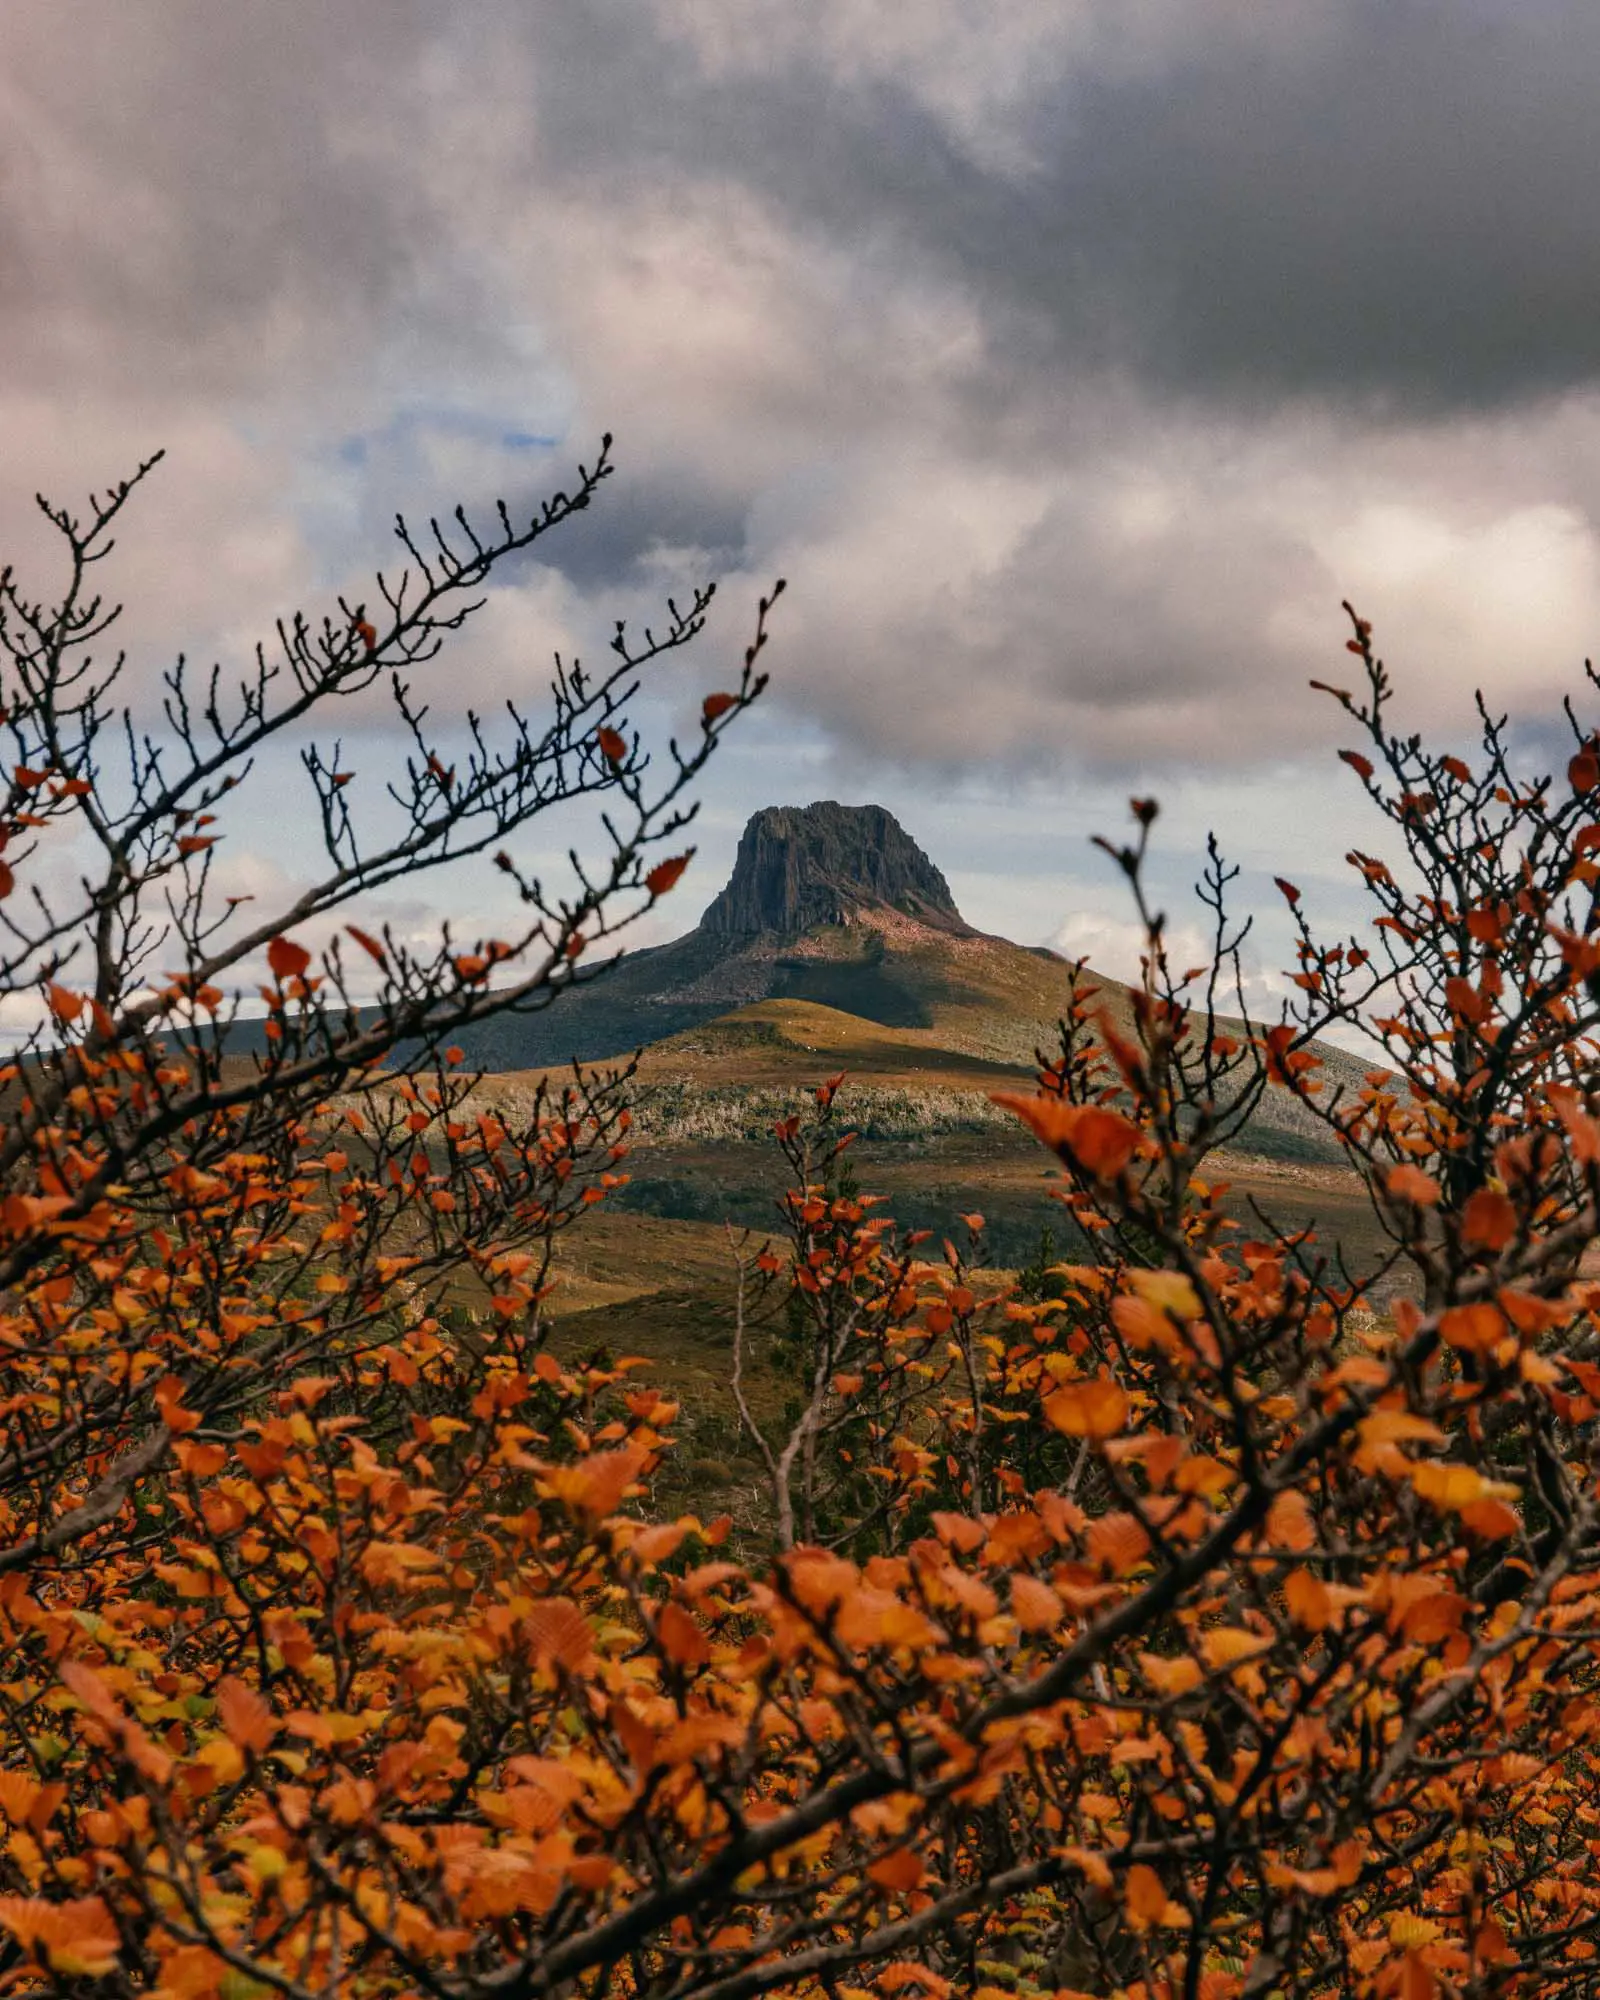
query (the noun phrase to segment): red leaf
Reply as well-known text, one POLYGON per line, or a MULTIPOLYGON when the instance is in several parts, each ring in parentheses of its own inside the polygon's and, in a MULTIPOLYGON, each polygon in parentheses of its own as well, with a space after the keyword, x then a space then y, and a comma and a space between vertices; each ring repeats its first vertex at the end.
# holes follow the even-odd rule
POLYGON ((267 953, 269 965, 275 977, 280 980, 304 974, 312 961, 309 950, 282 936, 270 940, 267 953))
POLYGON ((1295 885, 1281 877, 1274 877, 1275 883, 1287 901, 1292 907, 1299 902, 1301 893, 1295 885))
POLYGON ((1582 795, 1592 791, 1600 784, 1600 761, 1591 751, 1583 751, 1573 757, 1568 766, 1568 777, 1573 790, 1577 794, 1582 795))
POLYGON ((737 705, 737 696, 726 692, 716 692, 706 697, 702 709, 703 722, 708 726, 729 710, 737 705))
POLYGON ((69 1025, 77 1019, 85 1003, 83 995, 73 993, 55 983, 51 983, 47 990, 48 1005, 53 1016, 61 1025, 69 1025))
POLYGON ((0 900, 6 898, 13 892, 15 885, 14 873, 8 864, 0 859, 0 900))
POLYGON ((1360 753, 1352 750, 1341 750, 1338 754, 1364 781, 1372 778, 1374 768, 1370 760, 1360 753))
POLYGON ((659 897, 669 892, 675 885, 686 869, 692 856, 688 853, 665 860, 649 871, 645 878, 645 886, 652 897, 659 897))
POLYGON ((387 969, 386 952, 381 943, 365 931, 354 925, 346 925, 347 932, 379 965, 387 969))
POLYGON ((598 745, 605 757, 614 765, 620 765, 625 761, 627 754, 627 745, 625 739, 615 730, 608 727, 601 727, 597 734, 598 745))

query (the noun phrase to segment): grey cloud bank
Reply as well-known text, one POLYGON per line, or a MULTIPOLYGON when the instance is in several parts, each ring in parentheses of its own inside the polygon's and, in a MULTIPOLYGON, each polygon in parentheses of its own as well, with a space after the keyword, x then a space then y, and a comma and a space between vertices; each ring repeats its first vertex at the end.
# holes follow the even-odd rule
MULTIPOLYGON (((380 560, 393 508, 543 491, 609 427, 623 468, 602 510, 514 582, 467 661, 475 698, 527 687, 549 646, 585 644, 700 570, 727 572, 733 601, 787 572, 775 691, 869 787, 873 765, 1015 773, 1257 769, 1333 739, 1304 681, 1337 658, 1341 595, 1375 616, 1415 714, 1465 722, 1471 683, 1530 708, 1569 684, 1600 623, 1600 239, 1590 195, 1600 14, 1564 0, 1332 0, 1264 8, 1241 0, 1000 0, 980 11, 950 0, 479 0, 281 0, 271 8, 12 0, 0 24, 0 538, 29 553, 33 485, 69 494, 165 441, 173 461, 128 541, 124 583, 150 641, 238 647, 278 609, 380 560)), ((791 789, 774 749, 771 795, 791 789)))

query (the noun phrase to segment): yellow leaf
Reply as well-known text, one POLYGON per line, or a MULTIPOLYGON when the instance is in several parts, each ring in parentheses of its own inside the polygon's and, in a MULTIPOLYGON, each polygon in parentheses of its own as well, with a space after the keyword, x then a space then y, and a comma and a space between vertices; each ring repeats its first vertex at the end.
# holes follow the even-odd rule
POLYGON ((1190 1279, 1179 1272, 1161 1271, 1137 1271, 1131 1274, 1128 1281, 1132 1290, 1143 1300, 1180 1320, 1194 1319, 1201 1313, 1201 1303, 1190 1279))
POLYGON ((1472 1467, 1449 1463, 1423 1462, 1412 1465, 1409 1470, 1412 1485, 1419 1496, 1445 1511, 1456 1511, 1478 1502, 1489 1500, 1510 1500, 1519 1496, 1520 1488, 1507 1482, 1489 1480, 1472 1467))
POLYGON ((1442 1934, 1442 1926, 1434 1920, 1413 1913, 1399 1913, 1391 1919, 1388 1926, 1390 1941, 1403 1949, 1412 1949, 1436 1941, 1442 1934))

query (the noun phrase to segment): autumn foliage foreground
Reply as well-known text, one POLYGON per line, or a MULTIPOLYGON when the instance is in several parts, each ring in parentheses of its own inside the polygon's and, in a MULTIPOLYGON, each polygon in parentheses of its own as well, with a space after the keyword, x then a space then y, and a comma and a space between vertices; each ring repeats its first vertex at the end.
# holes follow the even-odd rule
MULTIPOLYGON (((1354 765, 1392 853, 1352 856, 1376 904, 1375 934, 1323 947, 1302 922, 1293 1017, 1263 1030, 1227 1021, 1237 951, 1219 859, 1206 869, 1217 964, 1192 977, 1167 965, 1156 915, 1133 1017, 1104 1015, 1085 980, 1037 1092, 1010 1105, 1058 1157, 1077 1249, 1046 1286, 998 1292, 954 1245, 903 1241, 842 1171, 844 1097, 779 1133, 796 1178, 773 1246, 741 1256, 743 1295, 780 1294, 798 1394, 781 1435, 757 1430, 772 1484, 770 1550, 650 1509, 676 1406, 626 1366, 561 1366, 542 1345, 550 1242, 621 1170, 624 1077, 581 1080, 520 1128, 464 1109, 448 1037, 498 1007, 546 1005, 677 872, 678 799, 759 685, 754 654, 656 790, 623 712, 643 670, 699 629, 702 598, 594 680, 563 670, 550 719, 446 758, 408 686, 496 564, 590 500, 605 462, 530 522, 409 542, 409 576, 317 627, 291 625, 239 686, 176 678, 158 729, 122 731, 87 580, 127 488, 60 526, 72 564, 66 596, 47 608, 5 586, 4 979, 48 1005, 48 1028, 6 1074, 0 1219, 0 1974, 9 1990, 216 1995, 648 1996, 732 2000, 760 1994, 1567 1995, 1600 1994, 1600 1545, 1596 1521, 1600 1295, 1581 1265, 1600 1228, 1600 1118, 1591 1034, 1600 1018, 1600 756, 1580 722, 1557 782, 1515 777, 1490 718, 1472 765, 1392 734, 1384 675, 1359 624, 1354 765), (414 744, 377 842, 333 748, 305 753, 329 853, 325 880, 268 918, 207 894, 224 793, 265 740, 376 684, 414 744), (324 953, 332 915, 402 872, 500 843, 549 804, 591 792, 609 799, 611 851, 567 903, 520 876, 522 934, 426 957, 352 926, 324 953), (1266 1088, 1294 1089, 1327 1120, 1369 1188, 1391 1252, 1376 1275, 1230 1204, 1214 1154, 1266 1088), (1365 1088, 1321 1089, 1314 1037, 1362 1021, 1375 1039, 1365 1088), (242 1041, 223 993, 264 956, 267 1030, 242 1041), (481 1298, 470 1326, 440 1318, 446 1287, 481 1298), (352 958, 378 986, 359 1010, 348 994, 352 958)), ((1114 851, 1142 911, 1147 806, 1114 851)))

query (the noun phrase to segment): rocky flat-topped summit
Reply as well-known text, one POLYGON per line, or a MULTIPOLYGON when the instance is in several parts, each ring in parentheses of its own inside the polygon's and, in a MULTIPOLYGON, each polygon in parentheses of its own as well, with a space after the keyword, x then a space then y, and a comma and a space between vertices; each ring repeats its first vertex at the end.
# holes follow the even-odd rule
POLYGON ((742 834, 731 878, 701 918, 701 930, 720 935, 795 937, 819 926, 848 925, 865 911, 888 908, 939 930, 967 931, 943 875, 889 811, 878 805, 847 806, 826 800, 806 807, 768 807, 753 815, 742 834))

